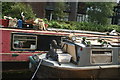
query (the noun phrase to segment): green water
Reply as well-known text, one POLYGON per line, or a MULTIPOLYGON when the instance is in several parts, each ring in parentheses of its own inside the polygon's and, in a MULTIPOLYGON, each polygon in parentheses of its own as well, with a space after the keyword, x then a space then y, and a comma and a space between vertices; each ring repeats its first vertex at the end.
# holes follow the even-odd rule
POLYGON ((2 72, 2 80, 30 80, 32 76, 33 73, 31 71, 27 70, 20 70, 18 71, 6 71, 2 72))

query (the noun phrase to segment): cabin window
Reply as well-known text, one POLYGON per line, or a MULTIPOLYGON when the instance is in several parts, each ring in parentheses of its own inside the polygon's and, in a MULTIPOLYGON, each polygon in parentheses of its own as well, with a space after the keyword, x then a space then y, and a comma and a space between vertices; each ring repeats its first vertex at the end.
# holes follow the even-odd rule
POLYGON ((37 36, 36 35, 32 35, 20 34, 13 34, 13 38, 12 47, 14 50, 23 50, 21 49, 30 50, 35 50, 37 47, 37 36))
POLYGON ((112 63, 112 50, 106 49, 93 49, 91 52, 91 63, 94 64, 108 64, 112 63))

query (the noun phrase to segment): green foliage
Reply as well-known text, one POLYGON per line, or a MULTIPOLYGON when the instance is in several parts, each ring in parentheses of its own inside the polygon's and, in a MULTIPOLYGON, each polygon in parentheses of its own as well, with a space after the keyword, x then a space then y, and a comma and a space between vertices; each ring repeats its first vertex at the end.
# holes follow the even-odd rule
POLYGON ((10 14, 11 12, 11 6, 12 6, 16 3, 12 2, 2 2, 2 16, 5 16, 10 14))
POLYGON ((110 23, 110 19, 108 17, 112 16, 113 10, 113 6, 117 5, 116 4, 111 2, 93 2, 95 3, 90 2, 88 3, 86 3, 88 7, 87 13, 89 16, 89 21, 91 22, 100 24, 105 25, 110 23))
POLYGON ((68 21, 58 21, 52 20, 54 21, 47 21, 48 27, 55 28, 67 29, 74 30, 80 30, 93 31, 106 32, 110 31, 114 29, 118 31, 119 33, 120 31, 120 26, 116 25, 104 25, 96 24, 89 22, 82 22, 68 21))
POLYGON ((0 20, 2 17, 2 2, 0 0, 0 20))
POLYGON ((24 12, 25 18, 28 19, 35 18, 35 14, 34 14, 31 6, 27 4, 23 3, 3 3, 3 7, 2 5, 3 11, 3 15, 10 15, 8 16, 19 18, 17 19, 21 18, 21 14, 20 16, 21 12, 24 12), (9 6, 8 7, 8 5, 9 5, 9 6), (14 14, 14 15, 13 16, 13 14, 14 14))

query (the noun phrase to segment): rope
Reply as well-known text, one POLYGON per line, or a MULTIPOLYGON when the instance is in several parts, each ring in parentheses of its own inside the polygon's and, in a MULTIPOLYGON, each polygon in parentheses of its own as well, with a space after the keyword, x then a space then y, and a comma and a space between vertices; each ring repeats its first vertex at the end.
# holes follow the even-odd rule
POLYGON ((33 80, 41 64, 43 60, 44 59, 41 59, 33 75, 31 79, 29 80, 33 80))

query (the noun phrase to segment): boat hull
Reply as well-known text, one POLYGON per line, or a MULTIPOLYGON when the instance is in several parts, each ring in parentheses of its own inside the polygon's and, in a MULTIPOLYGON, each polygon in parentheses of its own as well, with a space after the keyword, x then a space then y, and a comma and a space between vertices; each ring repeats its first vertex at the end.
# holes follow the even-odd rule
MULTIPOLYGON (((120 68, 113 68, 115 67, 107 68, 101 68, 97 69, 93 68, 89 69, 91 68, 88 69, 88 68, 81 67, 83 68, 67 68, 61 67, 49 66, 41 64, 41 65, 38 70, 37 75, 36 73, 37 78, 100 78, 101 80, 101 78, 105 79, 103 78, 112 79, 120 79, 120 68)), ((33 70, 32 68, 33 72, 35 69, 35 65, 33 70)))

